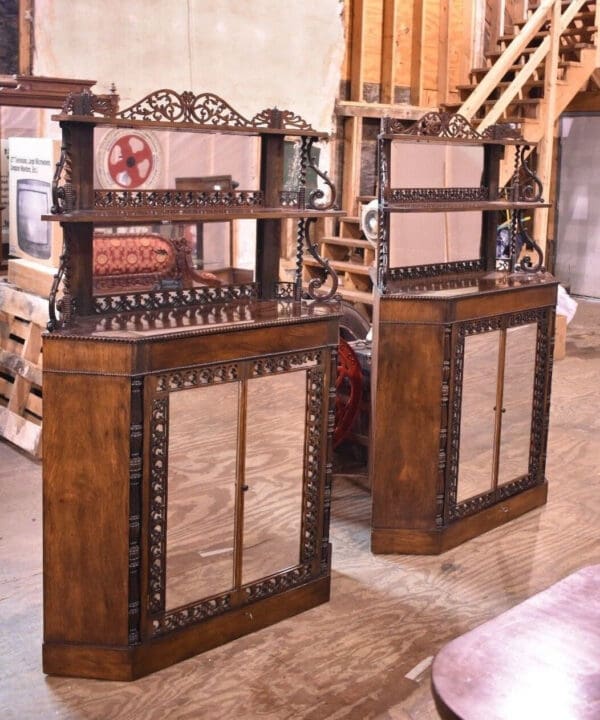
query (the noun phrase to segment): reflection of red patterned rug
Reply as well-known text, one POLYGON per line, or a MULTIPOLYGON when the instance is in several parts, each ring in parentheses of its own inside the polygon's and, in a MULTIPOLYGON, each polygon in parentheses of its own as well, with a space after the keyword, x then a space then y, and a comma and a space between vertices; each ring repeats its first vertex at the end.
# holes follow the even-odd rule
POLYGON ((336 447, 348 436, 358 412, 362 394, 362 386, 363 382, 361 366, 355 353, 347 341, 340 337, 338 348, 338 360, 336 386, 335 425, 333 439, 333 446, 336 447))
POLYGON ((93 272, 95 276, 144 274, 157 273, 161 275, 167 275, 175 269, 176 253, 173 244, 158 234, 149 233, 142 235, 131 234, 95 235, 93 251, 94 268, 93 272))

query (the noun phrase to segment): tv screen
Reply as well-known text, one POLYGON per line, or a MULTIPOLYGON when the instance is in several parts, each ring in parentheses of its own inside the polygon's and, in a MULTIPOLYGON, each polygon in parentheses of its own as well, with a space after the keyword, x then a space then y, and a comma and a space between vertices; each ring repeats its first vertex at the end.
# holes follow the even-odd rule
POLYGON ((50 223, 42 220, 41 216, 49 212, 51 185, 46 181, 31 179, 18 179, 17 184, 17 227, 18 245, 25 252, 37 258, 48 259, 51 254, 51 230, 50 223))

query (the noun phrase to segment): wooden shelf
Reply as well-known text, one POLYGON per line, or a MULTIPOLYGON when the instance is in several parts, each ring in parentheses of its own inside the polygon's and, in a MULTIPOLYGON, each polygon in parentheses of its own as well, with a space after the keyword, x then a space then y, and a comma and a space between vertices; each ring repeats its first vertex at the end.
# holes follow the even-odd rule
POLYGON ((501 201, 456 201, 452 202, 414 201, 415 202, 395 203, 389 203, 383 206, 383 211, 389 213, 400 212, 404 213, 411 212, 428 212, 485 211, 499 211, 515 209, 524 210, 532 210, 551 207, 548 203, 515 202, 501 201))
POLYGON ((92 223, 96 225, 131 225, 155 223, 191 223, 207 221, 226 221, 240 219, 292 219, 330 217, 340 217, 344 215, 343 211, 333 210, 293 210, 282 208, 222 209, 205 211, 201 210, 189 211, 169 211, 162 208, 154 210, 125 210, 121 213, 99 210, 80 210, 67 213, 41 216, 43 220, 65 223, 92 223))

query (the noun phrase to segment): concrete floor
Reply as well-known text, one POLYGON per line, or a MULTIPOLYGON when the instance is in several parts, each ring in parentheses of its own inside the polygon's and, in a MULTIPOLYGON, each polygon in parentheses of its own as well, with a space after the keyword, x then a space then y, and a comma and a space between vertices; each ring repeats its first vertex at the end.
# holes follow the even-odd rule
POLYGON ((331 602, 132 683, 121 683, 46 677, 41 670, 42 619, 41 524, 41 466, 7 444, 0 441, 0 718, 20 720, 55 718, 107 720, 114 719, 291 720, 368 720, 430 720, 437 718, 429 688, 429 663, 443 643, 496 615, 583 566, 600 562, 598 519, 600 515, 600 302, 582 302, 567 332, 567 357, 555 364, 547 471, 550 495, 547 505, 438 557, 374 556, 369 551, 370 496, 361 478, 336 477, 332 514, 333 570, 331 602))

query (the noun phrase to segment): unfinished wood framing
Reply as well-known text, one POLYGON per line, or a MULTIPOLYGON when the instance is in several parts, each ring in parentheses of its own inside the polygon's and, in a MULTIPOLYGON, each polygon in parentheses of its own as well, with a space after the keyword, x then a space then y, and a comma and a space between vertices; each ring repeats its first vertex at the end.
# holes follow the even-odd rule
POLYGON ((381 79, 380 102, 385 104, 390 103, 394 103, 395 97, 395 75, 397 55, 396 48, 397 23, 396 0, 384 0, 383 5, 382 51, 381 60, 381 79))
POLYGON ((19 16, 18 20, 19 48, 18 69, 20 75, 31 75, 33 66, 33 37, 32 39, 33 24, 34 0, 19 0, 19 16))
POLYGON ((424 74, 425 68, 424 55, 425 39, 424 34, 425 30, 424 9, 425 0, 416 0, 413 4, 412 50, 411 55, 411 88, 410 93, 412 105, 422 105, 424 102, 424 74))

